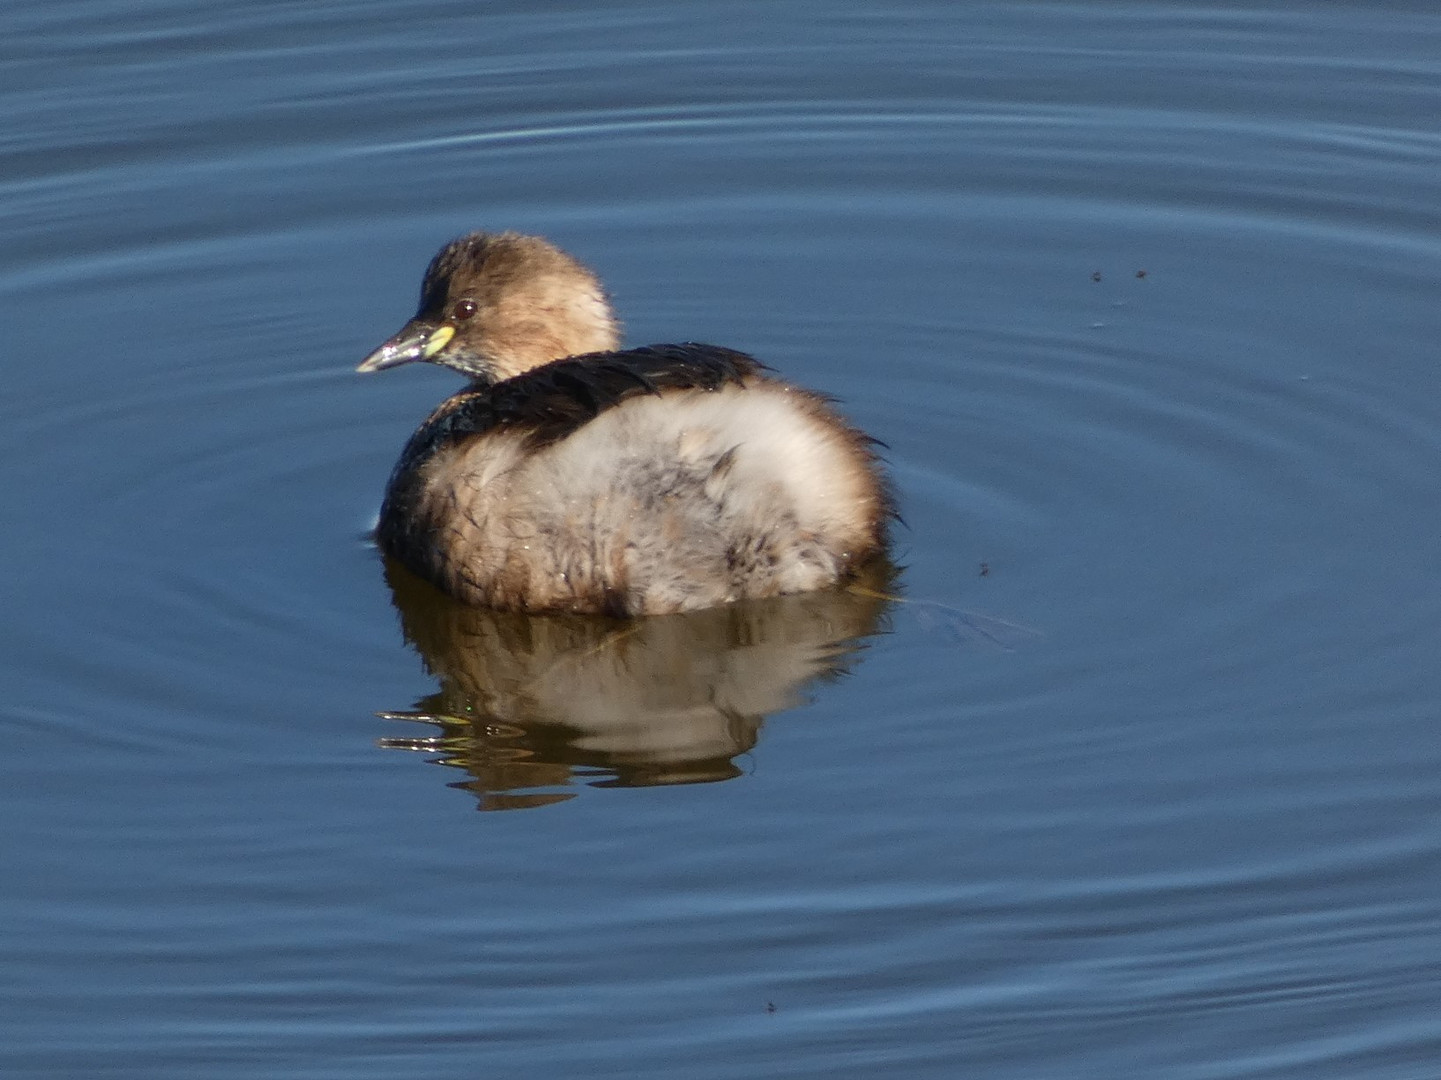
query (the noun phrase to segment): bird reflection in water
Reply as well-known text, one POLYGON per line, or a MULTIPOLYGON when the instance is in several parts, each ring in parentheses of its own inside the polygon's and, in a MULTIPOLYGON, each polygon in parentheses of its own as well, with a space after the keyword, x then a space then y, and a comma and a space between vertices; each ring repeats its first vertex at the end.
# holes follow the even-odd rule
POLYGON ((766 716, 802 702, 808 686, 847 672, 868 636, 884 631, 895 569, 878 561, 851 586, 720 606, 692 613, 620 621, 597 616, 539 615, 496 611, 460 604, 419 579, 394 560, 387 560, 386 573, 407 639, 419 652, 441 688, 406 712, 381 712, 383 718, 435 725, 434 734, 382 739, 382 746, 437 754, 436 763, 466 771, 471 778, 451 785, 474 793, 485 811, 541 806, 573 798, 577 781, 596 787, 630 787, 722 781, 742 774, 735 758, 753 750, 766 716))

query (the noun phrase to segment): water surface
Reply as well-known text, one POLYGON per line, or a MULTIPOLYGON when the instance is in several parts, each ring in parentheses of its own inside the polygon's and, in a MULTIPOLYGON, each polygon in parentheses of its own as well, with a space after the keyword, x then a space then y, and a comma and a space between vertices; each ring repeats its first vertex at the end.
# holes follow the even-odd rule
POLYGON ((1441 751, 1438 747, 1441 408, 1434 345, 1441 336, 1441 18, 1425 3, 550 6, 465 5, 437 0, 199 10, 169 0, 28 2, 0 14, 0 200, 9 384, 0 404, 11 613, 4 632, 1 1072, 18 1077, 908 1076, 1434 1077, 1441 1057, 1441 751), (819 597, 629 632, 460 611, 414 591, 365 541, 388 470, 410 429, 456 382, 439 370, 356 377, 350 369, 410 313, 424 261, 451 235, 481 226, 543 232, 589 262, 609 284, 632 343, 693 338, 739 347, 843 401, 851 418, 886 442, 905 520, 895 550, 904 602, 819 597))

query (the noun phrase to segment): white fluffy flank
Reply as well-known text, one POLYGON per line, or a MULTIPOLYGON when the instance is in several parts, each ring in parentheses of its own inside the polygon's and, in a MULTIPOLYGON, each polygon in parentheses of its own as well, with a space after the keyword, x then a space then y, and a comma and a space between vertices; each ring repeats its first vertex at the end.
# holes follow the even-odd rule
POLYGON ((470 579, 488 603, 522 606, 598 606, 597 597, 628 596, 628 611, 652 613, 693 609, 741 598, 811 590, 833 583, 879 547, 882 498, 865 443, 813 397, 779 382, 751 378, 746 385, 633 398, 603 413, 560 442, 529 453, 521 450, 521 435, 500 428, 431 471, 434 519, 462 525, 445 544, 454 589, 464 592, 470 579))

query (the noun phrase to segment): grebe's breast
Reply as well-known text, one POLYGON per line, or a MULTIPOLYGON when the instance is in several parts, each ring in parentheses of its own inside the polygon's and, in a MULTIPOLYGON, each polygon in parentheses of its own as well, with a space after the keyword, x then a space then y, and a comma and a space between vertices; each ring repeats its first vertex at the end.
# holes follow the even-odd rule
POLYGON ((692 610, 738 599, 811 590, 842 580, 883 547, 890 502, 876 465, 872 441, 838 417, 825 398, 770 377, 752 357, 715 346, 684 343, 562 359, 482 389, 472 388, 444 402, 412 437, 390 481, 378 531, 381 545, 423 576, 464 600, 500 608, 646 614, 692 610))

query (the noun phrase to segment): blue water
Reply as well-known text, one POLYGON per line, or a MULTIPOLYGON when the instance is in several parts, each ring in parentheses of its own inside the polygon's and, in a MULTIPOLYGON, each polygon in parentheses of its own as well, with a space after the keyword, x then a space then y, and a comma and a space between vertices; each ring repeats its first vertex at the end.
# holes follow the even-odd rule
POLYGON ((1441 1076, 1441 595, 1441 368, 1441 15, 1428 3, 475 5, 414 0, 239 6, 19 0, 0 13, 0 299, 9 359, 0 416, 8 597, 0 713, 0 1073, 8 1077, 918 1077, 1433 1078, 1441 1076), (736 346, 842 401, 849 416, 886 443, 906 525, 897 530, 898 601, 790 602, 612 636, 591 627, 466 613, 390 581, 367 537, 388 471, 408 433, 456 381, 440 370, 355 377, 352 367, 411 313, 424 262, 451 235, 477 228, 537 231, 579 255, 608 282, 632 343, 689 339, 736 346))

